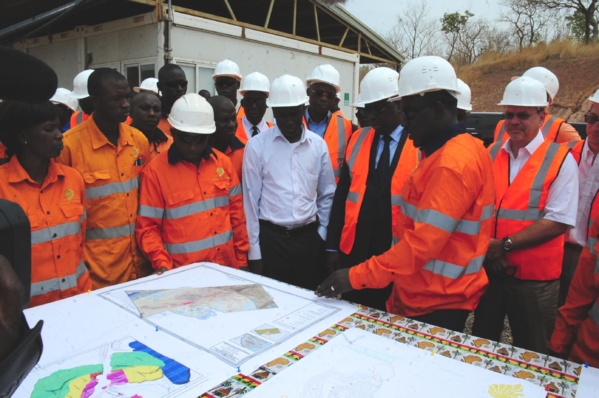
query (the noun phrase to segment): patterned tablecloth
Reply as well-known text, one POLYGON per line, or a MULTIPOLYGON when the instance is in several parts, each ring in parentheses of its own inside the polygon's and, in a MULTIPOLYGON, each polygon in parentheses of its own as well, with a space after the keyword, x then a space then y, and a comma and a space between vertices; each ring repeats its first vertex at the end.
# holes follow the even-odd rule
POLYGON ((556 397, 571 398, 575 397, 582 365, 504 344, 449 330, 395 315, 360 306, 358 311, 279 357, 260 367, 248 375, 239 373, 199 396, 201 398, 231 397, 241 395, 250 391, 311 353, 349 328, 358 328, 422 349, 430 351, 432 355, 438 354, 513 377, 523 379, 545 387, 548 397, 556 397))

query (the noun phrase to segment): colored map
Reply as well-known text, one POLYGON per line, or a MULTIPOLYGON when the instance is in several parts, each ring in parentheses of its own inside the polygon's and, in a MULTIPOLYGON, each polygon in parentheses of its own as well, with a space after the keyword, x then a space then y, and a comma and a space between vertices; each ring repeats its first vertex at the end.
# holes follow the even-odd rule
POLYGON ((178 396, 179 387, 194 384, 189 381, 198 379, 198 375, 182 364, 157 352, 140 342, 131 338, 126 338, 104 345, 92 350, 56 362, 35 370, 27 380, 37 380, 30 393, 30 398, 58 398, 131 397, 159 397, 178 396), (84 365, 79 365, 86 362, 97 362, 84 365))
POLYGON ((274 308, 278 307, 271 297, 261 285, 256 284, 242 285, 195 288, 152 290, 125 291, 142 316, 147 318, 157 314, 171 312, 183 316, 204 320, 215 316, 219 313, 227 313, 274 308))

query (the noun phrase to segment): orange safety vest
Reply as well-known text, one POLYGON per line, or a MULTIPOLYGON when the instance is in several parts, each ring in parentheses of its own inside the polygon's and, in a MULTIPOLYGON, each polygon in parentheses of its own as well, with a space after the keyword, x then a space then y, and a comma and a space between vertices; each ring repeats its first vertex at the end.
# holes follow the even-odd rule
POLYGON ((0 167, 0 197, 17 203, 23 208, 30 222, 31 230, 31 294, 30 307, 48 303, 89 291, 92 286, 88 271, 83 261, 83 238, 85 230, 85 203, 84 184, 80 174, 72 168, 50 161, 47 175, 42 185, 32 180, 14 155, 8 163, 0 167))
MULTIPOLYGON (((552 142, 556 142, 558 137, 559 130, 562 124, 565 123, 565 120, 549 114, 546 114, 545 117, 544 122, 540 130, 542 132, 544 139, 552 142)), ((494 136, 494 142, 504 141, 508 139, 504 124, 505 120, 500 120, 497 124, 495 129, 494 136)))
POLYGON ((155 268, 165 267, 170 269, 202 261, 209 261, 236 268, 247 265, 247 253, 249 245, 243 208, 242 189, 231 162, 223 153, 213 149, 214 154, 201 161, 199 168, 187 161, 179 161, 175 164, 168 163, 168 152, 160 155, 142 171, 139 214, 135 231, 138 243, 155 268))
MULTIPOLYGON (((82 123, 87 120, 90 116, 90 115, 85 113, 82 111, 76 111, 71 115, 70 122, 70 127, 68 128, 72 128, 82 123)), ((128 125, 130 125, 132 121, 132 120, 129 115, 127 118, 125 122, 124 123, 128 125)))
MULTIPOLYGON (((531 156, 510 184, 509 179, 509 155, 506 150, 501 150, 504 142, 498 142, 490 147, 489 152, 493 160, 496 191, 495 207, 496 211, 493 228, 493 238, 502 239, 520 231, 542 218, 547 201, 550 186, 558 175, 562 164, 569 152, 568 147, 545 140, 531 156)), ((554 280, 559 278, 561 273, 564 242, 563 234, 537 246, 526 249, 507 252, 508 265, 516 269, 514 277, 525 280, 554 280)))
MULTIPOLYGON (((238 123, 236 132, 236 136, 244 145, 248 142, 250 137, 251 137, 245 129, 242 121, 242 117, 238 117, 237 120, 238 123)), ((265 121, 269 128, 270 128, 274 125, 273 123, 269 121, 265 121)))
POLYGON ((150 150, 150 161, 154 159, 160 154, 164 152, 167 152, 173 142, 173 137, 165 134, 167 138, 167 140, 160 143, 156 146, 152 143, 149 144, 150 150))
POLYGON ((404 184, 399 201, 400 211, 396 234, 398 242, 382 255, 373 257, 349 270, 350 283, 355 290, 367 287, 381 288, 394 281, 393 291, 387 302, 387 312, 409 317, 421 315, 444 309, 475 310, 488 283, 487 277, 482 265, 490 240, 494 198, 492 162, 481 141, 468 134, 460 134, 445 143, 442 147, 420 162, 404 184))
POLYGON ((64 148, 57 160, 78 170, 81 174, 85 183, 87 204, 87 227, 84 245, 84 253, 94 288, 98 288, 124 282, 145 276, 151 271, 146 260, 137 246, 134 234, 134 229, 138 206, 138 177, 142 169, 149 161, 149 144, 143 133, 123 123, 119 124, 119 139, 116 147, 108 141, 95 122, 93 114, 88 120, 70 130, 63 135, 64 148))
MULTIPOLYGON (((352 136, 347 149, 347 162, 349 170, 351 183, 346 201, 344 224, 340 240, 340 250, 348 255, 352 250, 355 239, 356 227, 362 203, 364 198, 369 170, 371 149, 376 130, 370 127, 357 130, 352 136)), ((417 166, 419 159, 419 151, 413 144, 412 140, 408 139, 404 145, 391 181, 391 205, 393 244, 397 242, 395 234, 398 223, 398 219, 400 211, 400 195, 404 184, 408 177, 417 166)), ((404 130, 403 134, 408 134, 404 130)))

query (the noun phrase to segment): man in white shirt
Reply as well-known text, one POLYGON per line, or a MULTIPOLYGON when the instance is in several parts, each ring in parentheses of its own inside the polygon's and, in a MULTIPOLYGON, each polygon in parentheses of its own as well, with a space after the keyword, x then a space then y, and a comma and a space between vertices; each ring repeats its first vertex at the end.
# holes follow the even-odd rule
POLYGON ((244 206, 250 243, 248 262, 251 271, 285 282, 313 290, 325 275, 324 259, 325 253, 324 244, 335 187, 333 171, 326 144, 320 137, 305 128, 302 121, 307 99, 304 83, 298 78, 287 74, 273 80, 268 101, 277 123, 274 127, 252 138, 246 146, 243 164, 243 180, 244 206))
POLYGON ((264 116, 267 109, 266 100, 268 98, 270 87, 270 82, 266 76, 258 72, 252 72, 243 79, 239 92, 242 96, 241 103, 244 115, 238 118, 238 125, 236 133, 237 138, 244 144, 252 137, 272 127, 273 123, 264 120, 264 116))
POLYGON ((590 99, 592 105, 590 110, 584 117, 587 124, 587 138, 583 141, 573 141, 568 143, 568 147, 572 148, 572 154, 578 162, 579 190, 578 195, 578 211, 576 215, 576 223, 574 228, 566 232, 562 274, 560 280, 560 289, 559 306, 563 305, 583 247, 587 244, 588 230, 593 218, 599 214, 599 162, 596 161, 596 157, 599 152, 599 89, 590 99))
POLYGON ((540 129, 544 119, 547 100, 543 83, 528 77, 521 77, 509 83, 499 104, 505 106, 505 124, 509 137, 505 142, 497 142, 489 150, 494 162, 496 195, 493 233, 485 260, 485 268, 489 277, 489 285, 476 310, 472 335, 498 341, 502 331, 504 318, 507 313, 511 328, 515 346, 542 353, 548 353, 547 346, 555 325, 564 242, 564 232, 575 225, 578 189, 577 164, 567 148, 544 139, 540 129))

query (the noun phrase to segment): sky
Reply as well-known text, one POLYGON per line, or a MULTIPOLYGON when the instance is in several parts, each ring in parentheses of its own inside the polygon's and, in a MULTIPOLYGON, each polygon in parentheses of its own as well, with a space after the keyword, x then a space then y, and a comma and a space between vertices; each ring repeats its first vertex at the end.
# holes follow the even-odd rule
POLYGON ((446 13, 460 12, 462 14, 467 10, 473 13, 475 18, 481 17, 493 21, 498 15, 502 8, 500 5, 504 0, 348 0, 344 6, 349 12, 359 19, 376 32, 383 35, 391 31, 393 27, 397 24, 397 16, 402 14, 402 9, 407 6, 421 1, 425 1, 430 8, 429 17, 439 19, 446 13))

